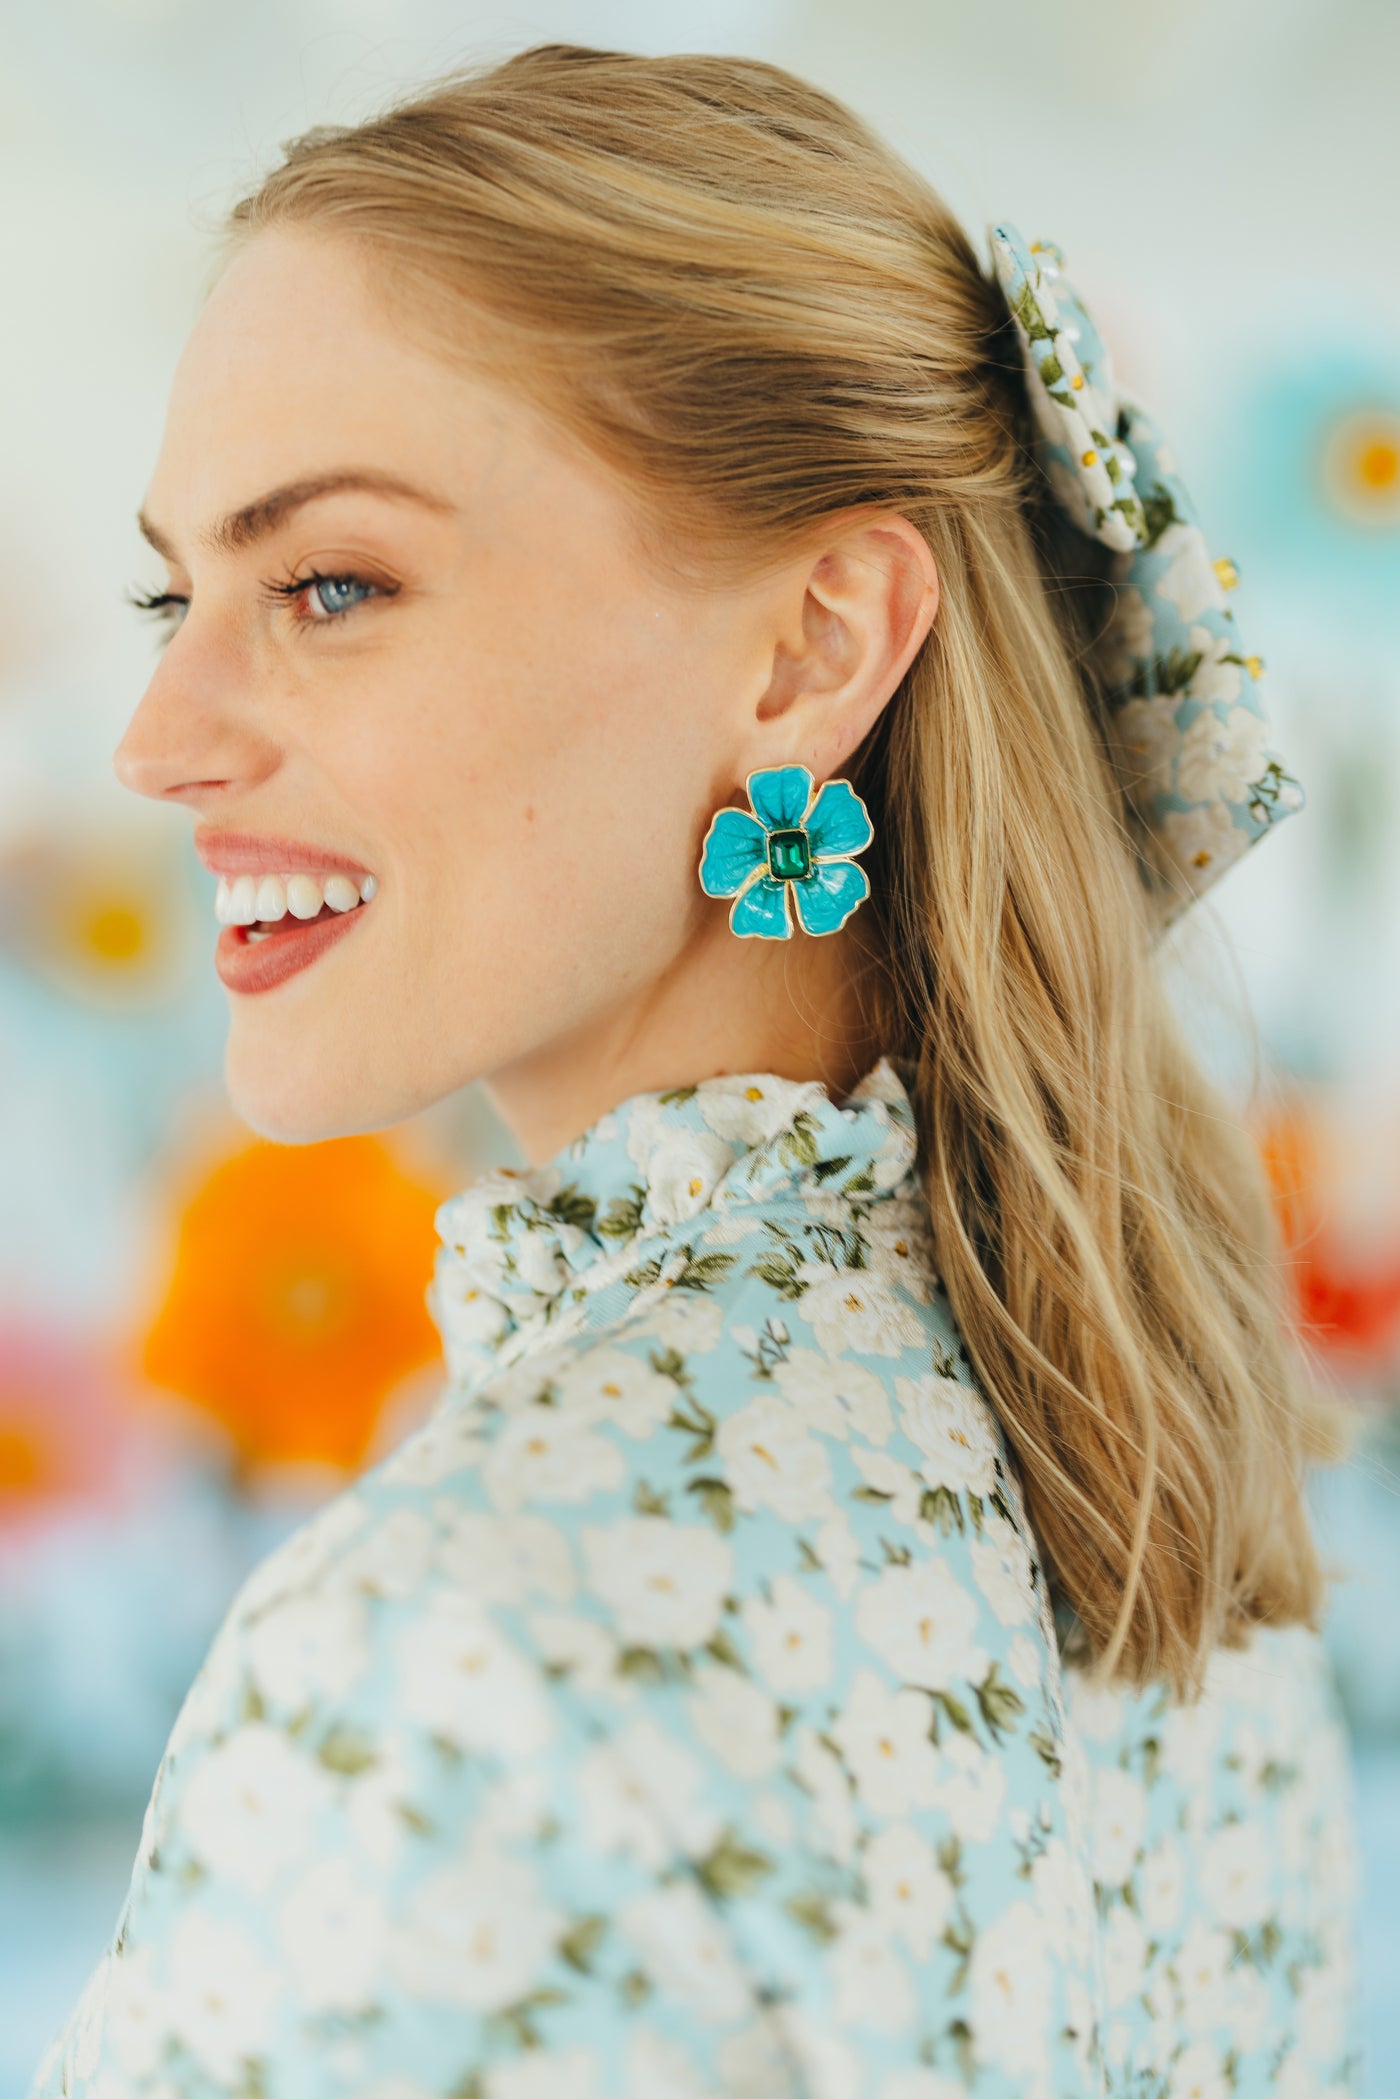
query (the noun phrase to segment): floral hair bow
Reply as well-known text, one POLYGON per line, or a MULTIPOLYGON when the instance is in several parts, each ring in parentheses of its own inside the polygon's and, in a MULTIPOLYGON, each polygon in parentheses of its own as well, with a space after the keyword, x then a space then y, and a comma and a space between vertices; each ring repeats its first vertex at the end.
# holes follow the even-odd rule
POLYGON ((1136 814, 1141 869, 1165 927, 1265 833, 1304 802, 1302 788, 1270 750, 1261 690, 1264 663, 1241 646, 1226 594, 1238 580, 1232 561, 1211 558, 1194 509, 1160 433, 1143 407, 1115 384, 1109 356, 1089 314, 1063 274, 1063 255, 1051 242, 1026 244, 1013 226, 1002 223, 989 229, 993 266, 1017 326, 1037 435, 1037 455, 1059 505, 1075 525, 1116 551, 1117 606, 1100 646, 1112 710, 1114 754, 1130 807, 1136 814))

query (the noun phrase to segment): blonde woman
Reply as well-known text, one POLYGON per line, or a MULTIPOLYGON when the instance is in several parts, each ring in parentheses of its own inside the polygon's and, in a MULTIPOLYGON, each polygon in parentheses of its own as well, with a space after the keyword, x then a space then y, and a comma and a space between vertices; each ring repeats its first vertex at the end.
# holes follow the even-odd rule
POLYGON ((1288 1339, 1259 1167, 1173 1025, 1153 960, 1162 924, 1299 797, 1262 739, 1253 675, 1147 413, 1113 394, 1106 357, 1053 259, 998 228, 988 269, 930 188, 827 95, 763 64, 545 48, 444 84, 360 127, 311 132, 234 212, 225 264, 183 356, 144 513, 170 639, 116 757, 128 787, 190 811, 217 893, 231 1098, 253 1128, 292 1143, 386 1126, 481 1078, 528 1160, 445 1203, 433 1295, 451 1377, 433 1418, 263 1566, 238 1597, 174 1728, 116 1937, 35 2088, 94 2099, 915 2099, 1352 2093, 1346 1757, 1316 1634, 1325 1593, 1300 1491, 1320 1431, 1288 1339))

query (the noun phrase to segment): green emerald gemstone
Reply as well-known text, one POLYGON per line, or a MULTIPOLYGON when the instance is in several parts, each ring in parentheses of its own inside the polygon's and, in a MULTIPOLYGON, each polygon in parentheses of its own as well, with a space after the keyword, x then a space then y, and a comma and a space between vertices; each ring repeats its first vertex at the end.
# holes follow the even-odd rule
POLYGON ((807 833, 801 828, 775 830, 769 833, 767 843, 770 876, 778 880, 805 879, 811 872, 811 856, 807 833))

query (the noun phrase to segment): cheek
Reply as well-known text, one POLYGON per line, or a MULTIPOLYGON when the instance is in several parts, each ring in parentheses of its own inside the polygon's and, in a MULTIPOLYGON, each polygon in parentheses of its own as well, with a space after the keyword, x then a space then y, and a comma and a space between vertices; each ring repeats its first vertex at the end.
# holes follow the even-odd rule
POLYGON ((402 908, 411 921, 422 907, 435 942, 450 923, 476 952, 487 941, 501 953, 582 954, 601 964, 611 948, 631 953, 676 939, 698 887, 696 871, 714 767, 710 676, 699 654, 644 613, 603 633, 601 623, 544 621, 509 645, 490 646, 483 619, 472 622, 472 643, 428 651, 411 676, 398 664, 393 683, 405 696, 384 730, 362 741, 348 792, 403 873, 402 908))

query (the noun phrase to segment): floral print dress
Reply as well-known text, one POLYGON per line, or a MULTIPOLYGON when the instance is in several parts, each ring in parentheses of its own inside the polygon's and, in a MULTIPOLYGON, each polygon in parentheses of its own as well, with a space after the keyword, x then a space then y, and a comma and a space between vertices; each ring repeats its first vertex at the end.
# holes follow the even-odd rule
POLYGON ((1340 2099, 1356 2089, 1348 1951, 1351 1851, 1346 1752, 1316 1636, 1297 1629, 1218 1656, 1207 1698, 1178 1707, 1161 1691, 1091 1695, 1064 1663, 1013 1463, 966 1359, 933 1263, 905 1077, 883 1058, 848 1097, 760 1073, 629 1098, 543 1168, 491 1172, 443 1206, 432 1295, 452 1379, 432 1418, 258 1569, 239 1595, 181 1712, 157 1778, 131 1887, 112 1945, 39 2075, 35 2099, 430 2099, 1080 2099, 1340 2099))

